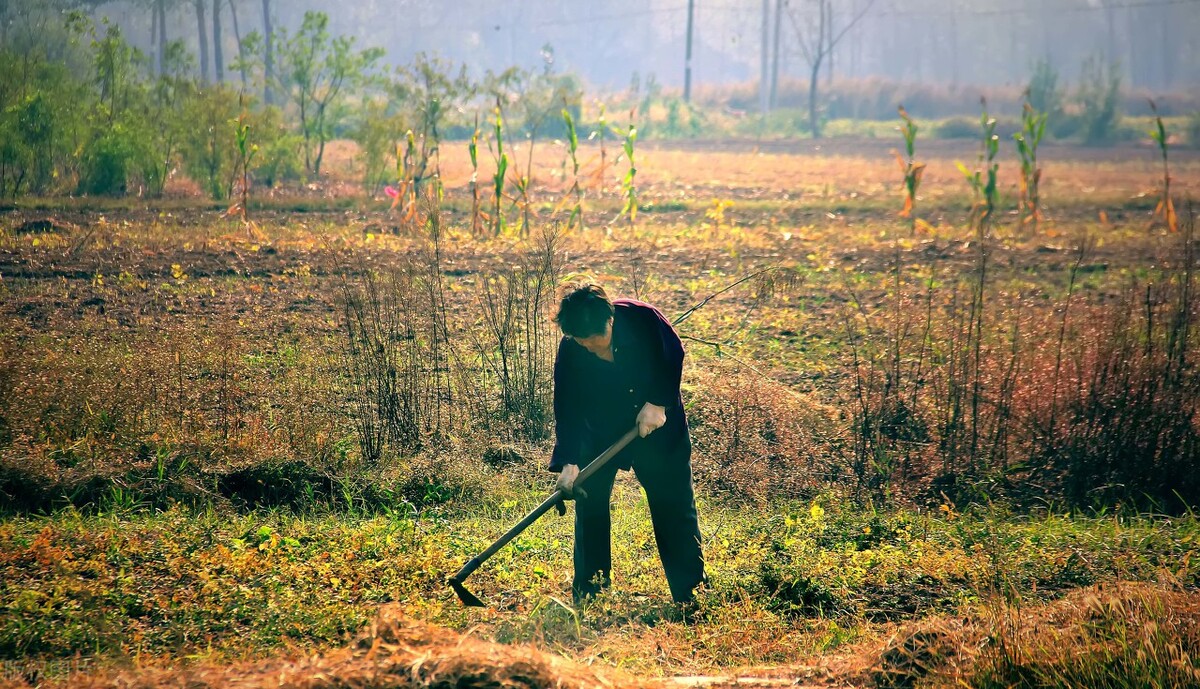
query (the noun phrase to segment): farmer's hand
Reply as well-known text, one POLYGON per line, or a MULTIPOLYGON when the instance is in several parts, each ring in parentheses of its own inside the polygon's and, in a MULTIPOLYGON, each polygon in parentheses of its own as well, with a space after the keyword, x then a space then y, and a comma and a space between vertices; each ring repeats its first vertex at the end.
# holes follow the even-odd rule
POLYGON ((572 499, 579 497, 587 498, 587 493, 581 488, 576 488, 575 484, 580 472, 578 465, 568 464, 563 467, 556 484, 556 490, 562 491, 565 498, 572 499))
POLYGON ((644 438, 652 432, 663 426, 666 422, 665 409, 664 407, 647 402, 638 414, 636 422, 638 426, 640 436, 644 438))

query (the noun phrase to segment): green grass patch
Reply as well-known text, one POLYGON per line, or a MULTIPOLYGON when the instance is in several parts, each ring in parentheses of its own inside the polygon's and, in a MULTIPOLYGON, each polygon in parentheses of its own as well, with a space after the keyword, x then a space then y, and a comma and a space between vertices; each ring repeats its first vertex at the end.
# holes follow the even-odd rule
POLYGON ((413 617, 505 642, 535 642, 571 654, 591 652, 618 666, 654 668, 655 650, 637 640, 653 632, 684 645, 703 635, 690 662, 709 667, 792 660, 873 635, 878 624, 970 609, 999 595, 1028 601, 1054 598, 1076 587, 1098 582, 1158 579, 1166 574, 1188 587, 1200 584, 1200 564, 1185 557, 1200 534, 1196 519, 1168 520, 1124 516, 1015 518, 997 511, 968 514, 873 510, 831 499, 744 509, 703 500, 700 507, 711 585, 703 592, 700 620, 692 627, 680 624, 666 590, 642 492, 631 482, 618 482, 614 503, 614 589, 580 612, 570 608, 571 519, 544 518, 493 558, 467 584, 492 607, 482 611, 462 609, 444 584, 446 577, 531 508, 541 493, 509 484, 471 509, 449 506, 403 515, 296 514, 280 510, 237 513, 177 509, 139 514, 115 511, 90 517, 70 510, 42 518, 11 518, 0 524, 0 659, 47 661, 80 655, 111 663, 137 657, 262 657, 286 647, 323 648, 340 645, 371 619, 380 603, 395 602, 413 617))

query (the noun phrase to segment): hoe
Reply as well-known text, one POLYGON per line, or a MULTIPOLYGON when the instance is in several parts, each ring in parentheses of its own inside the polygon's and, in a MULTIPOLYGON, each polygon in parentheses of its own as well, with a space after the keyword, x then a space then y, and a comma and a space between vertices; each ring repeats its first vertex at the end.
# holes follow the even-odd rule
MULTIPOLYGON (((484 607, 484 603, 464 586, 463 581, 474 572, 487 560, 551 508, 558 507, 561 513, 565 513, 563 502, 566 495, 560 490, 555 490, 550 496, 485 550, 465 564, 448 582, 464 606, 484 607)), ((635 425, 611 446, 582 469, 576 481, 576 485, 582 485, 584 481, 602 467, 638 435, 638 429, 635 425)))

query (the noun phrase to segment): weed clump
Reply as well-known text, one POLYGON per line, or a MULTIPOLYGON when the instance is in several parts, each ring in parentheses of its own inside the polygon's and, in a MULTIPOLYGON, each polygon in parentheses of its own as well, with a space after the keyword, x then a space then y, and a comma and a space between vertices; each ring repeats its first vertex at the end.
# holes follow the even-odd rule
POLYGON ((760 566, 759 581, 770 602, 765 606, 776 613, 788 617, 828 616, 843 610, 845 606, 825 586, 787 564, 764 560, 760 566))
POLYGON ((696 455, 694 463, 697 484, 724 498, 762 502, 768 499, 811 497, 821 481, 836 473, 840 464, 842 441, 836 412, 831 408, 795 394, 779 384, 731 366, 719 366, 697 373, 689 409, 689 418, 696 455))
POLYGON ((1079 592, 1055 606, 1042 619, 1006 614, 984 641, 982 652, 971 674, 969 686, 985 689, 1008 687, 1081 686, 1102 688, 1196 686, 1200 679, 1200 607, 1194 595, 1176 593, 1142 585, 1121 585, 1110 588, 1097 588, 1079 592))
POLYGON ((1200 606, 1195 595, 1146 584, 1120 584, 1082 589, 1048 606, 1031 607, 1002 603, 989 605, 982 613, 954 620, 934 619, 910 627, 888 641, 869 675, 877 687, 892 689, 920 686, 952 686, 979 689, 1054 687, 1194 687, 1200 679, 1196 658, 1200 653, 1200 606))
POLYGON ((327 500, 334 495, 335 483, 331 478, 302 461, 292 460, 258 462, 219 476, 216 482, 217 493, 244 507, 271 507, 282 506, 297 508, 313 504, 319 500, 327 500))
POLYGON ((439 505, 455 500, 467 502, 480 498, 487 487, 487 476, 463 457, 453 455, 449 456, 421 455, 408 460, 393 485, 396 494, 412 505, 419 507, 439 505))

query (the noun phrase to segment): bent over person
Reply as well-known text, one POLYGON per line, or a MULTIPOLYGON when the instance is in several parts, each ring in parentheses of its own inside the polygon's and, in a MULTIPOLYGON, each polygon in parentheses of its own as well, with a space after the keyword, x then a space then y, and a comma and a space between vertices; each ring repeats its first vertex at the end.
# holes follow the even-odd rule
POLYGON ((611 572, 610 495, 617 471, 632 469, 647 495, 657 546, 673 599, 678 603, 691 604, 696 586, 705 578, 690 462, 691 444, 679 387, 684 353, 679 336, 655 307, 632 299, 610 299, 599 285, 585 284, 568 287, 555 318, 563 333, 554 367, 554 408, 556 419, 556 440, 549 469, 560 473, 556 487, 576 500, 573 594, 578 603, 608 586, 611 572), (635 422, 641 435, 578 488, 574 485, 582 463, 586 463, 620 438, 635 422))

